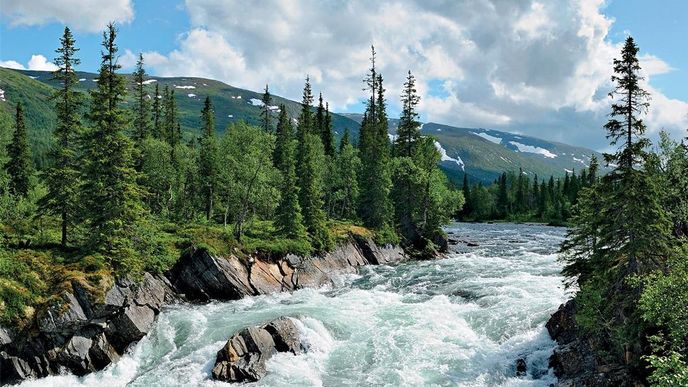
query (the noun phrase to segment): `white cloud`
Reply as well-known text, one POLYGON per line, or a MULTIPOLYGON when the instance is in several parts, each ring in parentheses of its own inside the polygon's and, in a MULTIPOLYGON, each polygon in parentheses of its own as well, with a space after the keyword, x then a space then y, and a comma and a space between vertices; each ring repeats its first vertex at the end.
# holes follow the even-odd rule
MULTIPOLYGON (((308 0, 247 2, 240 0, 186 0, 186 6, 193 29, 179 37, 178 48, 169 53, 149 52, 144 59, 156 74, 164 76, 181 75, 215 78, 239 87, 261 90, 267 82, 274 93, 299 101, 305 75, 310 75, 316 92, 321 91, 334 110, 344 110, 364 98, 361 81, 369 65, 369 46, 374 43, 378 52, 378 67, 384 76, 389 104, 393 111, 399 111, 398 97, 407 71, 412 69, 418 80, 418 89, 422 98, 419 108, 425 120, 464 126, 490 127, 515 131, 555 140, 601 148, 607 143, 602 127, 608 111, 612 59, 619 54, 620 44, 609 43, 608 33, 613 21, 600 12, 605 0, 561 0, 485 1, 459 0, 450 2, 404 1, 369 1, 327 2, 308 0), (442 90, 433 90, 429 84, 440 84, 442 90)), ((688 125, 686 103, 668 98, 651 88, 654 96, 647 124, 679 133, 688 125)), ((642 50, 642 64, 651 86, 651 76, 671 71, 672 66, 642 50)))
POLYGON ((131 0, 6 0, 2 0, 2 7, 0 7, 0 14, 8 18, 11 26, 24 25, 40 25, 53 22, 63 23, 75 29, 93 32, 102 31, 108 22, 127 23, 133 21, 134 13, 131 0))
POLYGON ((13 60, 4 61, 0 61, 0 67, 3 67, 21 70, 51 71, 54 71, 58 69, 58 66, 51 62, 50 63, 44 55, 36 54, 31 56, 30 60, 28 62, 27 67, 18 62, 13 60))

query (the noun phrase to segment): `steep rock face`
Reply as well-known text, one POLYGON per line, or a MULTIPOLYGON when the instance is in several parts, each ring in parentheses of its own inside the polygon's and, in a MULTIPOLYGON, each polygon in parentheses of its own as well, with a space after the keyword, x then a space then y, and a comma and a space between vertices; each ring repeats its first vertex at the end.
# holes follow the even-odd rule
POLYGON ((559 379, 557 386, 564 387, 633 387, 645 385, 633 377, 628 368, 622 364, 608 364, 596 356, 596 349, 599 345, 594 339, 584 334, 579 328, 575 319, 576 309, 575 300, 570 300, 566 303, 561 305, 545 325, 550 335, 558 344, 549 360, 550 368, 554 369, 555 374, 559 379))
POLYGON ((305 349, 301 344, 298 330, 293 321, 285 316, 260 327, 249 327, 242 330, 230 338, 222 349, 218 351, 215 364, 212 371, 212 377, 217 380, 229 382, 254 382, 266 375, 266 362, 275 352, 289 352, 293 354, 301 354, 305 349))
POLYGON ((357 236, 352 236, 348 242, 339 244, 333 251, 323 255, 302 257, 291 254, 284 257, 270 260, 260 259, 242 259, 233 255, 223 257, 215 256, 204 250, 191 250, 166 274, 174 288, 191 300, 206 301, 213 299, 224 300, 238 299, 247 296, 294 290, 305 287, 318 287, 330 282, 333 274, 355 273, 361 265, 397 263, 408 259, 401 248, 390 246, 380 247, 370 240, 357 236))
POLYGON ((28 378, 36 378, 67 371, 79 375, 99 370, 119 359, 129 345, 139 340, 148 333, 163 305, 176 299, 176 295, 165 278, 146 273, 141 281, 121 280, 114 284, 105 295, 103 300, 97 300, 77 282, 73 282, 70 290, 61 294, 61 300, 38 313, 35 326, 18 333, 0 327, 0 384, 15 383, 28 378))

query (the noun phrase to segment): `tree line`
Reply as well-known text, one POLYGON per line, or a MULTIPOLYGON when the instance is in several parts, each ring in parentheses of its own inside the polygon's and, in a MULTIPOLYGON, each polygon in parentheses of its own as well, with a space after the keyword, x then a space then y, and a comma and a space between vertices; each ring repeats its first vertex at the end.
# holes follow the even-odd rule
POLYGON ((566 171, 563 179, 552 176, 547 179, 539 179, 536 173, 532 178, 519 168, 519 173, 509 172, 504 172, 488 186, 484 186, 481 181, 471 186, 468 174, 464 174, 462 191, 465 198, 465 206, 457 213, 460 220, 471 221, 505 220, 514 221, 530 221, 543 222, 555 225, 564 225, 569 219, 578 201, 578 196, 582 189, 590 187, 596 183, 599 177, 599 163, 596 156, 592 154, 589 166, 579 173, 566 171))
POLYGON ((611 144, 617 147, 617 152, 604 154, 605 162, 614 169, 580 191, 571 221, 573 225, 562 247, 565 274, 570 284, 581 288, 575 297, 577 322, 597 345, 599 362, 626 365, 635 379, 661 386, 688 386, 688 224, 688 138, 682 143, 676 142, 663 132, 653 150, 646 134, 646 126, 642 118, 649 106, 650 96, 643 88, 638 57, 638 47, 632 37, 627 37, 619 58, 614 60, 612 81, 614 85, 610 119, 604 127, 611 144))
POLYGON ((60 83, 51 99, 57 118, 47 167, 37 172, 32 164, 22 104, 17 104, 14 133, 2 159, 0 222, 10 236, 3 242, 11 248, 31 245, 30 229, 43 220, 59 229, 59 245, 64 249, 97 254, 115 269, 127 272, 145 268, 145 255, 159 247, 151 246, 151 236, 170 222, 222 225, 233 240, 241 244, 247 222, 256 219, 271 221, 278 237, 299 241, 310 252, 324 252, 335 247, 331 224, 336 221, 359 224, 373 230, 380 243, 401 243, 418 254, 432 254, 442 243, 441 227, 463 203, 461 192, 453 189, 436 165, 440 157, 430 138, 421 136, 416 109, 419 101, 414 76, 409 72, 402 97, 403 111, 398 130, 400 136, 392 145, 388 138, 385 87, 375 64, 376 54, 372 47, 371 66, 364 83, 369 96, 356 147, 347 129, 337 144, 328 105, 320 93, 316 106, 309 78, 305 82, 300 114, 290 117, 284 104, 275 110, 267 84, 263 95, 259 127, 240 122, 229 126, 220 137, 216 132, 214 107, 210 97, 205 97, 197 134, 182 133, 173 89, 148 82, 143 55, 139 55, 131 86, 119 72, 117 30, 111 23, 103 33, 101 61, 96 88, 86 94, 77 91, 78 49, 70 29, 65 27, 54 63, 60 68, 52 76, 60 83), (132 93, 134 97, 125 103, 126 94, 132 93))

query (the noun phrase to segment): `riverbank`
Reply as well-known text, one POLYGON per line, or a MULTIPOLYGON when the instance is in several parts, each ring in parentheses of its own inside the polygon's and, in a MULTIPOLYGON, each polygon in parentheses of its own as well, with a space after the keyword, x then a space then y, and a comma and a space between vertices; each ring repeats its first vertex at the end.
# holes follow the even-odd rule
POLYGON ((184 301, 205 302, 212 300, 235 300, 244 297, 321 286, 331 281, 333 275, 355 272, 360 266, 402 262, 406 259, 405 253, 398 247, 376 245, 372 239, 352 233, 331 252, 320 256, 277 255, 273 254, 250 256, 232 254, 218 255, 203 247, 191 247, 172 268, 163 275, 145 273, 140 281, 126 279, 117 281, 102 294, 98 294, 77 281, 73 281, 59 295, 61 301, 38 312, 34 323, 21 329, 0 327, 0 380, 3 384, 68 372, 78 376, 100 370, 119 359, 132 344, 140 340, 151 330, 158 315, 165 305, 184 301))

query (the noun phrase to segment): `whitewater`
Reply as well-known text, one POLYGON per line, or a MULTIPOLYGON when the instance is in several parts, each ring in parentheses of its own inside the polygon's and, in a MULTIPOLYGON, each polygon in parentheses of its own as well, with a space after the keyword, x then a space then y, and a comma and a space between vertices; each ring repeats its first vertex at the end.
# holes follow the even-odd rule
POLYGON ((155 328, 119 361, 100 372, 81 377, 62 375, 26 382, 21 386, 217 386, 227 384, 211 381, 210 374, 216 354, 230 336, 244 327, 261 324, 281 316, 289 316, 295 319, 308 352, 298 356, 286 353, 277 354, 267 362, 268 375, 254 385, 263 386, 548 386, 556 381, 547 364, 555 345, 543 325, 561 303, 571 296, 563 287, 557 253, 566 229, 536 225, 455 223, 446 228, 451 238, 476 244, 473 248, 462 242, 452 247, 446 259, 407 263, 395 266, 365 266, 358 274, 342 276, 327 287, 199 305, 172 305, 159 315, 155 328), (527 362, 527 376, 516 377, 515 364, 520 357, 527 362))

